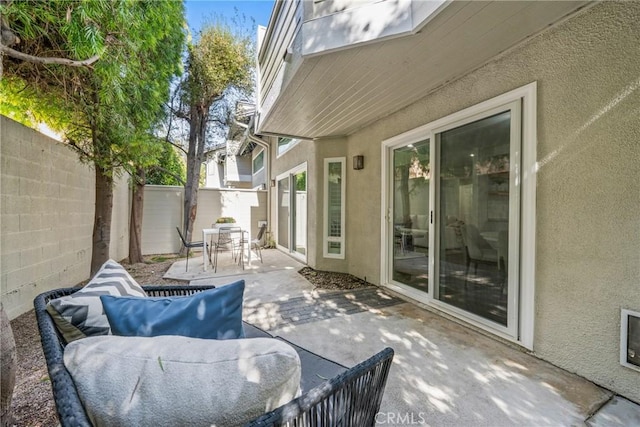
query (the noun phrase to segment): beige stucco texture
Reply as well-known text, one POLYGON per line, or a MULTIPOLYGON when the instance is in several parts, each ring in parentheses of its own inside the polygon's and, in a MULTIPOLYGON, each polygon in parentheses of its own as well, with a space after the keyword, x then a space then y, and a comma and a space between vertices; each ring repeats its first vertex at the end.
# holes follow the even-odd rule
POLYGON ((620 308, 640 310, 640 140, 640 2, 606 3, 595 5, 529 40, 474 71, 439 89, 420 101, 349 136, 343 155, 347 156, 347 265, 350 273, 376 283, 380 281, 381 168, 381 141, 532 82, 537 82, 537 177, 535 319, 534 352, 540 357, 640 403, 640 373, 619 365, 620 308), (365 169, 354 172, 349 163, 352 155, 365 155, 365 169))

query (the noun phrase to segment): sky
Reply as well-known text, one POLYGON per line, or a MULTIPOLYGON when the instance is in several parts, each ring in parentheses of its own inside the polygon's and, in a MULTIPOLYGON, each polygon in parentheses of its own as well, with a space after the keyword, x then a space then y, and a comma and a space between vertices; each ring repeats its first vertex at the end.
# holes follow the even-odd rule
POLYGON ((248 18, 253 18, 256 25, 267 26, 274 2, 274 0, 240 0, 236 1, 216 0, 187 0, 185 3, 186 9, 187 21, 193 35, 200 29, 203 22, 206 22, 207 18, 212 18, 216 16, 222 16, 225 18, 230 19, 236 16, 236 9, 240 15, 244 14, 248 18))

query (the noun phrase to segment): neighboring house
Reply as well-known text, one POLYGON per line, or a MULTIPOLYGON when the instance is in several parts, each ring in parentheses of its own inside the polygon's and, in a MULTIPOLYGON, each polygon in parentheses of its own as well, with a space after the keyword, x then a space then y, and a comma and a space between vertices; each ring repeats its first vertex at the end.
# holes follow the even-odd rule
POLYGON ((324 0, 320 1, 277 1, 268 28, 259 31, 258 105, 254 132, 269 144, 265 173, 271 190, 269 223, 277 246, 316 269, 347 272, 410 298, 437 312, 523 348, 539 357, 640 403, 640 357, 638 320, 621 316, 622 309, 640 313, 640 214, 640 2, 485 2, 324 0), (620 330, 628 323, 637 329, 620 330))
POLYGON ((207 152, 205 164, 206 169, 205 188, 235 188, 246 189, 265 188, 265 177, 261 170, 254 172, 253 168, 260 165, 253 157, 259 155, 258 150, 254 150, 256 143, 249 140, 247 133, 247 128, 252 122, 256 105, 241 101, 236 104, 235 121, 229 125, 229 129, 225 143, 217 145, 207 152))

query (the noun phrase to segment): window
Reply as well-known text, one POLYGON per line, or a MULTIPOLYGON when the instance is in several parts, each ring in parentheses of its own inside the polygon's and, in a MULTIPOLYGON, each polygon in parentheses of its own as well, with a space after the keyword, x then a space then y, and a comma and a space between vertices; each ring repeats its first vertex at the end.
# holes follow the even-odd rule
POLYGON ((323 252, 325 258, 334 258, 345 259, 345 253, 344 249, 345 243, 345 235, 344 231, 345 219, 345 157, 341 158, 327 158, 324 162, 324 175, 325 179, 324 194, 325 217, 324 220, 324 248, 323 252))
POLYGON ((264 150, 263 150, 253 158, 253 174, 257 173, 258 172, 264 168, 264 150))
POLYGON ((277 154, 277 156, 280 156, 297 144, 300 140, 296 139, 282 137, 278 139, 277 154))
POLYGON ((620 362, 623 366, 640 371, 640 312, 630 311, 632 310, 622 309, 621 312, 622 316, 621 321, 621 337, 620 341, 621 347, 620 362))

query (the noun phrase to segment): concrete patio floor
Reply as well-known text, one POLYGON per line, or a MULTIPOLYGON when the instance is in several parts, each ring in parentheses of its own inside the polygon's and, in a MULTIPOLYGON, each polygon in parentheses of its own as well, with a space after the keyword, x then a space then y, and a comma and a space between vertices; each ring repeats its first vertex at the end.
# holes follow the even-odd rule
POLYGON ((232 263, 230 255, 223 253, 218 271, 202 272, 202 256, 190 259, 189 271, 185 272, 185 260, 178 261, 168 271, 164 278, 188 280, 193 284, 211 284, 219 286, 242 278, 246 281, 244 317, 248 322, 346 366, 352 366, 388 346, 394 348, 395 356, 377 421, 379 425, 481 426, 623 426, 640 425, 640 407, 578 376, 558 368, 531 355, 486 336, 376 288, 352 291, 318 290, 296 271, 305 266, 278 250, 264 250, 264 264, 254 260, 244 271, 232 263))

